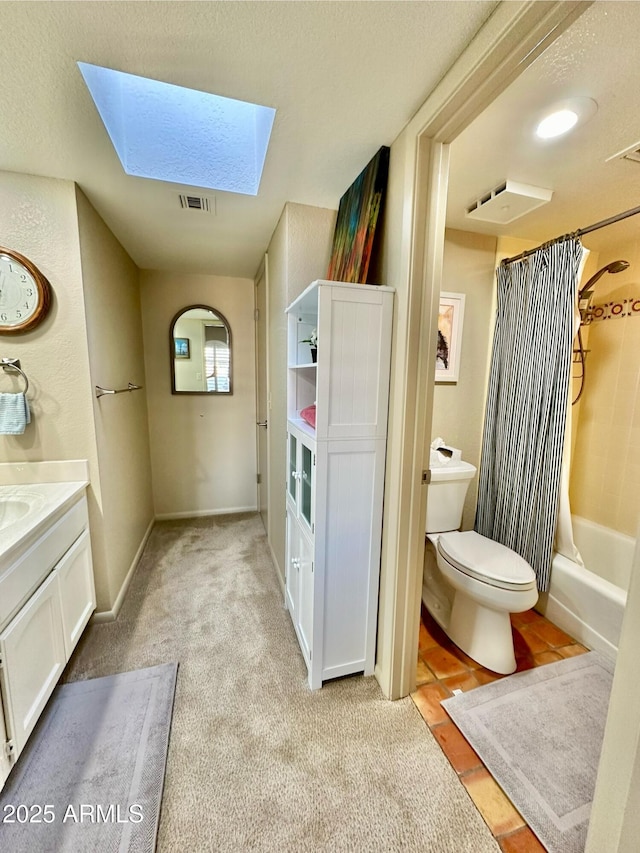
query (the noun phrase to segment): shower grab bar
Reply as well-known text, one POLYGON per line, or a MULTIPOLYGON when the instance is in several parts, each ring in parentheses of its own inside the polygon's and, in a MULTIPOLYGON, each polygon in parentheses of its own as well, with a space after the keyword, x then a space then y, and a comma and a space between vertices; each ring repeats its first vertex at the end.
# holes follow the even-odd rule
POLYGON ((7 358, 2 358, 0 361, 0 365, 5 371, 10 370, 14 370, 20 374, 24 380, 25 384, 24 392, 25 396, 29 388, 29 381, 27 375, 21 368, 19 359, 7 358))
POLYGON ((125 392, 129 392, 137 390, 140 390, 144 387, 133 383, 129 382, 128 387, 119 389, 107 389, 100 386, 95 386, 96 398, 99 398, 104 395, 110 395, 117 394, 125 392))

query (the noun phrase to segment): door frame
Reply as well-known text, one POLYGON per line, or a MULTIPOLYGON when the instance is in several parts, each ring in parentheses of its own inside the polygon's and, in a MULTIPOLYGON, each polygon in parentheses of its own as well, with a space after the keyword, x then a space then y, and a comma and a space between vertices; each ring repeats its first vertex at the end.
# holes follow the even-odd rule
MULTIPOLYGON (((254 281, 255 337, 255 370, 256 416, 256 448, 257 474, 266 471, 267 485, 266 503, 267 507, 267 541, 271 543, 271 482, 270 461, 271 457, 270 438, 270 429, 266 427, 266 459, 261 459, 259 431, 262 428, 257 426, 259 415, 260 376, 259 353, 259 328, 263 336, 266 362, 264 369, 266 387, 264 391, 266 402, 266 417, 268 423, 271 408, 269 349, 269 292, 268 255, 265 253, 255 276, 254 281), (265 296, 265 308, 264 317, 260 316, 257 297, 257 287, 262 277, 264 278, 265 296)), ((258 511, 260 514, 260 484, 256 483, 256 499, 258 511)))
POLYGON ((378 651, 375 674, 386 697, 401 698, 415 689, 423 558, 426 494, 421 473, 428 469, 433 400, 438 305, 442 272, 449 155, 449 145, 492 101, 592 4, 578 1, 571 2, 500 4, 461 56, 391 147, 388 230, 396 248, 389 247, 386 280, 397 285, 387 466, 380 588, 378 651), (393 222, 393 197, 401 198, 393 222))

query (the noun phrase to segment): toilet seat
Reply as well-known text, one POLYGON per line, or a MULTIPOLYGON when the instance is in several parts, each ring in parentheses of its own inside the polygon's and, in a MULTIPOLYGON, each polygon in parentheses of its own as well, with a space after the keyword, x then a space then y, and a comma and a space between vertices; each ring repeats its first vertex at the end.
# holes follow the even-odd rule
POLYGON ((449 564, 459 571, 479 581, 500 589, 527 591, 536 588, 536 577, 530 565, 511 549, 473 531, 459 532, 455 531, 440 534, 437 545, 439 553, 449 564))

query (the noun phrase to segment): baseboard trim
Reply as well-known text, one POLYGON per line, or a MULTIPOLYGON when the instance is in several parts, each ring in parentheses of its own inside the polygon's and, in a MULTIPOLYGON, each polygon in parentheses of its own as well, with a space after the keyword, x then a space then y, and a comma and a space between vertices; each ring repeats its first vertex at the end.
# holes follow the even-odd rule
POLYGON ((286 595, 285 582, 282 574, 280 570, 279 564, 272 546, 270 541, 266 540, 268 545, 272 561, 276 572, 276 576, 282 591, 283 597, 286 595))
POLYGON ((251 506, 230 508, 226 509, 206 510, 190 511, 174 513, 162 513, 155 516, 156 520, 175 520, 189 518, 223 515, 238 513, 257 512, 257 504, 251 506))
POLYGON ((156 520, 154 516, 151 520, 147 528, 118 594, 111 610, 105 611, 95 612, 91 618, 90 623, 96 624, 114 621, 116 620, 125 596, 141 557, 154 524, 156 520))

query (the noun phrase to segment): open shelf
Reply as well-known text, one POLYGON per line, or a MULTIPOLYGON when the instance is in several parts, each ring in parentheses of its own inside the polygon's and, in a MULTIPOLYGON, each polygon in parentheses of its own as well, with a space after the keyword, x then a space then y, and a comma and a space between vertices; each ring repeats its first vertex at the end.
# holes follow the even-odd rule
POLYGON ((309 437, 314 440, 316 439, 316 430, 312 426, 302 419, 298 417, 294 417, 289 419, 289 424, 293 426, 303 433, 309 437))

